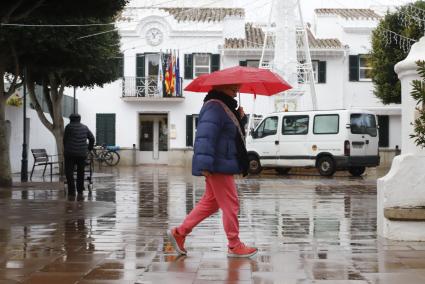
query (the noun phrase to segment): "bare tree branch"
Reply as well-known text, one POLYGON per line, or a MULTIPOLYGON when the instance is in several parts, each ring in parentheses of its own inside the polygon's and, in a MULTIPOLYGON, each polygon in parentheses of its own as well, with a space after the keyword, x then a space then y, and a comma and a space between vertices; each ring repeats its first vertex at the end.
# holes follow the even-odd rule
POLYGON ((14 16, 13 19, 14 21, 18 21, 19 20, 24 19, 30 15, 31 13, 45 2, 45 0, 40 0, 37 2, 31 7, 26 11, 22 13, 19 15, 14 16))
POLYGON ((53 113, 53 109, 52 100, 51 100, 49 87, 45 80, 43 80, 42 83, 42 91, 43 95, 48 107, 49 113, 51 114, 53 113))
POLYGON ((53 131, 53 124, 48 121, 37 98, 35 94, 35 83, 31 80, 32 76, 31 75, 30 70, 27 70, 27 78, 26 82, 31 100, 33 104, 38 116, 40 120, 43 124, 49 131, 53 131))
POLYGON ((15 5, 12 6, 9 10, 4 16, 2 19, 2 23, 9 23, 10 18, 13 13, 18 9, 21 4, 22 4, 23 0, 20 0, 16 2, 15 5))

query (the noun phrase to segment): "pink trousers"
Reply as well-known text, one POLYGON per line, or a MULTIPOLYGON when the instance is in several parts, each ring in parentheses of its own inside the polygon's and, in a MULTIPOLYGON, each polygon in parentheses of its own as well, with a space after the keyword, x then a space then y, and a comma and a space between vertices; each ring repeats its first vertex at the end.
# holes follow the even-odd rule
POLYGON ((177 229, 178 233, 185 236, 189 234, 196 225, 220 209, 222 210, 222 218, 224 229, 226 233, 228 241, 228 246, 232 248, 240 244, 239 235, 239 224, 238 219, 239 203, 237 191, 233 175, 215 173, 206 178, 206 190, 200 201, 196 205, 194 209, 188 214, 182 224, 177 229))

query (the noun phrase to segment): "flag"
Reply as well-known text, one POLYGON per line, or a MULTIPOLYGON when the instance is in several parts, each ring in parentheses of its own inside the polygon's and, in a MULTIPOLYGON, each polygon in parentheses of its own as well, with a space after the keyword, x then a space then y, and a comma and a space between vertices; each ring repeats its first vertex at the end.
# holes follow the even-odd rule
POLYGON ((181 90, 180 81, 180 70, 179 55, 179 50, 177 53, 177 58, 175 66, 176 66, 175 68, 176 88, 176 95, 179 96, 180 96, 180 88, 181 90))
POLYGON ((168 54, 166 55, 167 61, 166 59, 165 80, 165 87, 166 95, 168 96, 170 91, 171 83, 170 62, 170 55, 168 54))
POLYGON ((159 54, 159 61, 158 74, 157 87, 158 93, 160 97, 163 96, 163 65, 162 50, 159 54))
POLYGON ((166 92, 167 96, 171 96, 172 95, 174 90, 173 77, 173 62, 172 53, 168 54, 168 60, 166 73, 165 77, 166 81, 166 92))
POLYGON ((176 87, 175 89, 176 83, 176 59, 175 52, 173 49, 172 56, 172 64, 173 70, 172 75, 171 90, 171 94, 174 95, 175 95, 175 93, 176 87))

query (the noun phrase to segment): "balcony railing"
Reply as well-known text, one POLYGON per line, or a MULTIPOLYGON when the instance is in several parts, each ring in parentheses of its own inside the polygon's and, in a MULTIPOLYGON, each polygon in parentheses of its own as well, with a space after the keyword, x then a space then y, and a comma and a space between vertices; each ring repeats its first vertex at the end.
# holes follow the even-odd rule
POLYGON ((122 85, 122 97, 125 98, 174 98, 182 98, 182 89, 183 79, 180 77, 175 79, 180 81, 180 89, 176 92, 170 95, 166 93, 165 82, 163 80, 162 93, 158 87, 158 76, 151 76, 147 77, 124 77, 122 85))

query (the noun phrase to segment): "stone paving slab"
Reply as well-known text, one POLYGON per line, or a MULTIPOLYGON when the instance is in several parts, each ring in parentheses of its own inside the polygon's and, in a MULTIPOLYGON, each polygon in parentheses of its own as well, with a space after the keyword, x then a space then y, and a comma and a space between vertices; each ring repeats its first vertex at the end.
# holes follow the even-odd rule
POLYGON ((116 168, 95 177, 93 193, 69 199, 65 196, 61 183, 37 183, 18 186, 11 190, 0 189, 0 210, 3 214, 0 224, 0 283, 80 283, 84 284, 149 283, 279 283, 301 284, 308 283, 330 284, 425 283, 425 244, 414 242, 397 242, 376 237, 376 177, 371 173, 362 178, 352 178, 343 173, 333 178, 323 178, 313 173, 302 174, 298 172, 283 177, 269 172, 259 176, 236 180, 240 197, 240 235, 245 242, 259 247, 258 255, 250 259, 231 259, 226 257, 226 239, 222 226, 220 213, 215 214, 201 223, 186 240, 188 256, 178 256, 167 239, 166 230, 180 223, 201 197, 205 188, 203 178, 192 177, 185 169, 160 166, 145 166, 136 168, 116 168))

